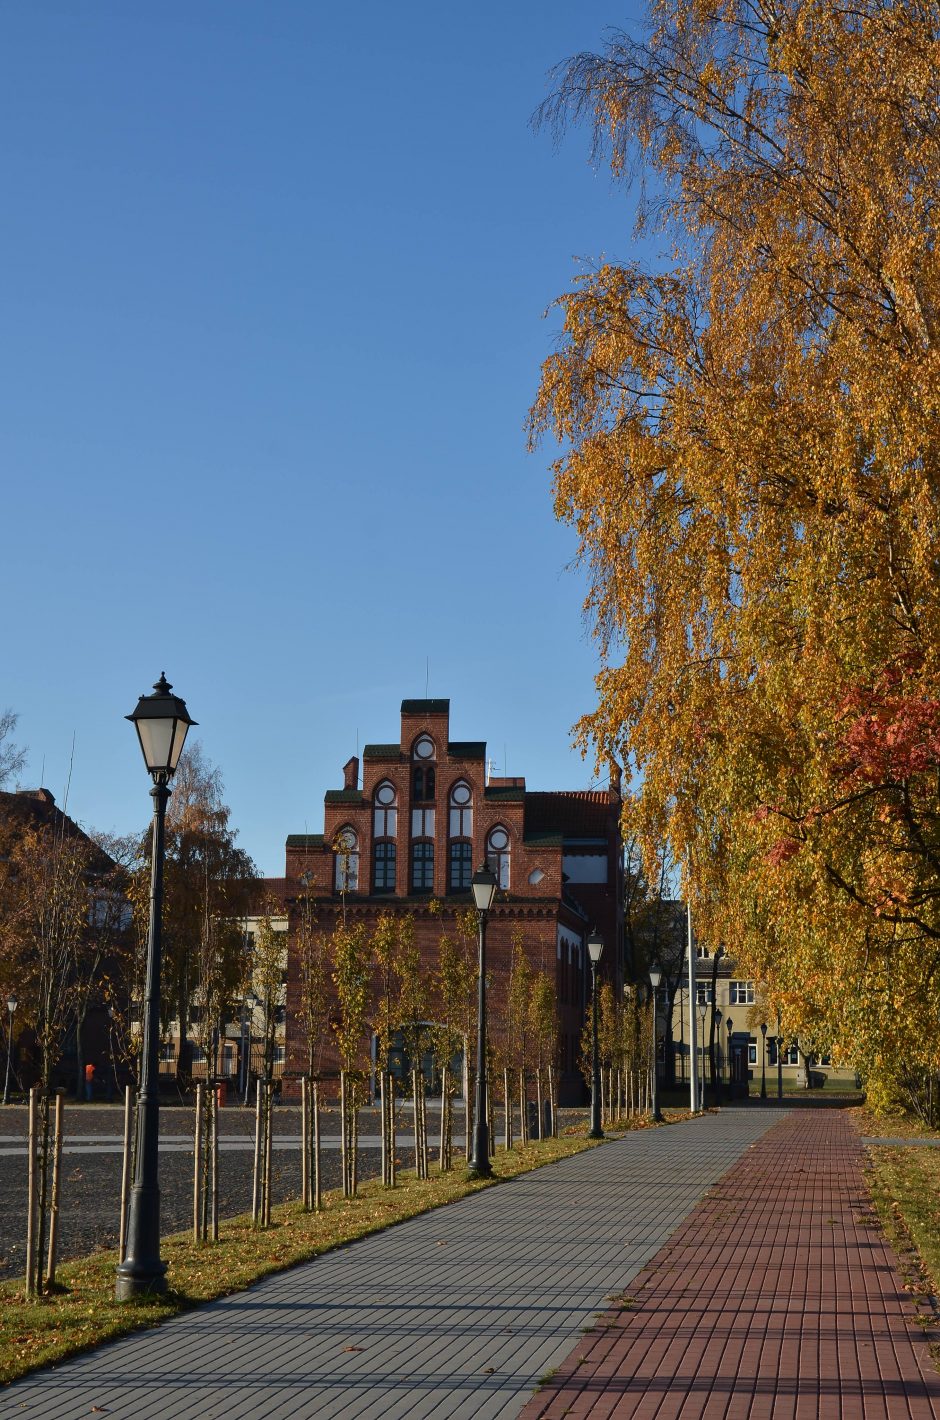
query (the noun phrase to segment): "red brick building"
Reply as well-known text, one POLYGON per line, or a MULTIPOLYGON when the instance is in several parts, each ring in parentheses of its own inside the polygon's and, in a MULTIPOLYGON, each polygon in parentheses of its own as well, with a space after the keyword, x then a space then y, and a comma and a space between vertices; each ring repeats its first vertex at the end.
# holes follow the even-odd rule
MULTIPOLYGON (((403 700, 398 741, 364 746, 361 770, 356 756, 345 763, 343 788, 326 792, 323 834, 291 834, 286 841, 286 877, 291 882, 305 881, 316 900, 318 926, 327 934, 345 909, 348 919, 369 921, 391 908, 410 912, 429 965, 446 920, 471 905, 470 878, 485 858, 497 873, 500 889, 488 923, 487 954, 494 973, 506 966, 512 931, 519 928, 533 969, 555 969, 558 1005, 558 1055, 561 1102, 576 1102, 584 1090, 576 1059, 590 981, 584 941, 595 925, 605 938, 603 969, 619 987, 623 979, 622 880, 619 774, 612 775, 611 789, 568 792, 528 792, 523 778, 488 777, 485 741, 451 741, 448 699, 403 700)), ((303 1051, 291 1028, 296 979, 289 955, 287 1010, 288 1069, 298 1067, 303 1051)))

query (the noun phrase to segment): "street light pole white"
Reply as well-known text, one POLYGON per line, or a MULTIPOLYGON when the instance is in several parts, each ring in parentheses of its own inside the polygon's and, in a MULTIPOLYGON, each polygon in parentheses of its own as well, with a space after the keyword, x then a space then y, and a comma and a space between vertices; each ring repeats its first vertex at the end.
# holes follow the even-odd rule
POLYGON ((18 1002, 15 992, 11 992, 7 1000, 8 1018, 8 1041, 3 1105, 8 1105, 10 1081, 14 1015, 18 1002))
POLYGON ((604 1139, 601 1117, 601 1084, 599 1054, 599 1031, 597 977, 597 968, 604 949, 603 937, 595 928, 587 939, 587 949, 591 967, 592 993, 592 1076, 590 1126, 588 1137, 594 1139, 604 1139))
POLYGON ((652 991, 652 1117, 655 1122, 662 1122, 663 1118, 659 1102, 658 1083, 658 1043, 657 1020, 657 996, 662 977, 662 973, 658 965, 654 964, 650 969, 649 975, 652 991))
POLYGON ((690 1057, 690 1109, 693 1114, 700 1112, 701 1104, 699 1097, 697 1071, 696 991, 695 960, 690 902, 687 904, 688 979, 689 985, 689 1025, 690 1057))

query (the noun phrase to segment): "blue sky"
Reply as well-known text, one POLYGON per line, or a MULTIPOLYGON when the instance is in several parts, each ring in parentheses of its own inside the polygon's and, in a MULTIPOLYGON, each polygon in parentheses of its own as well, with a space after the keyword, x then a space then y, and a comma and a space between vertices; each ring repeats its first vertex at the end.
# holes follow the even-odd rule
POLYGON ((526 454, 523 421, 559 323, 541 314, 586 259, 634 256, 632 201, 589 165, 587 134, 572 134, 559 149, 528 125, 555 61, 600 44, 606 26, 633 26, 637 12, 549 0, 453 7, 423 3, 326 6, 311 0, 189 0, 155 4, 23 0, 0 7, 0 286, 4 332, 0 353, 4 638, 0 706, 15 709, 31 757, 23 780, 63 794, 75 735, 69 810, 88 826, 126 831, 147 821, 148 788, 132 728, 122 720, 163 668, 197 720, 205 753, 221 767, 240 840, 265 873, 282 873, 285 834, 322 828, 322 800, 358 743, 396 739, 401 698, 449 695, 453 737, 488 740, 495 761, 539 789, 587 787, 592 770, 570 746, 570 725, 593 704, 594 652, 581 618, 582 580, 568 570, 575 536, 553 520, 546 449, 526 454))

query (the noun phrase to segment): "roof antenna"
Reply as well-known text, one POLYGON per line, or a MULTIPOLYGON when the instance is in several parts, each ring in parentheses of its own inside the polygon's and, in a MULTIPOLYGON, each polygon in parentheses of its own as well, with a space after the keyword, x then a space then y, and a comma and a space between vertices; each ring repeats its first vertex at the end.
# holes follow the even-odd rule
POLYGON ((507 762, 507 751, 506 742, 504 742, 504 777, 508 777, 507 762))

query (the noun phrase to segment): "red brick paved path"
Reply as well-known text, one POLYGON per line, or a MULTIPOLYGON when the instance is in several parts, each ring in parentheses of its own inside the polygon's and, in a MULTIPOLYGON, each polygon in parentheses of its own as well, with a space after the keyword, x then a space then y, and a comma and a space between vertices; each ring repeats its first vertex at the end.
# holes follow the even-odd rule
POLYGON ((609 1324, 588 1335, 521 1413, 525 1420, 541 1417, 635 1417, 639 1420, 740 1420, 858 1420, 929 1420, 940 1415, 940 1382, 897 1270, 895 1257, 871 1222, 871 1206, 862 1175, 863 1151, 850 1117, 835 1109, 796 1110, 752 1147, 703 1200, 629 1288, 636 1304, 605 1319, 609 1324))

